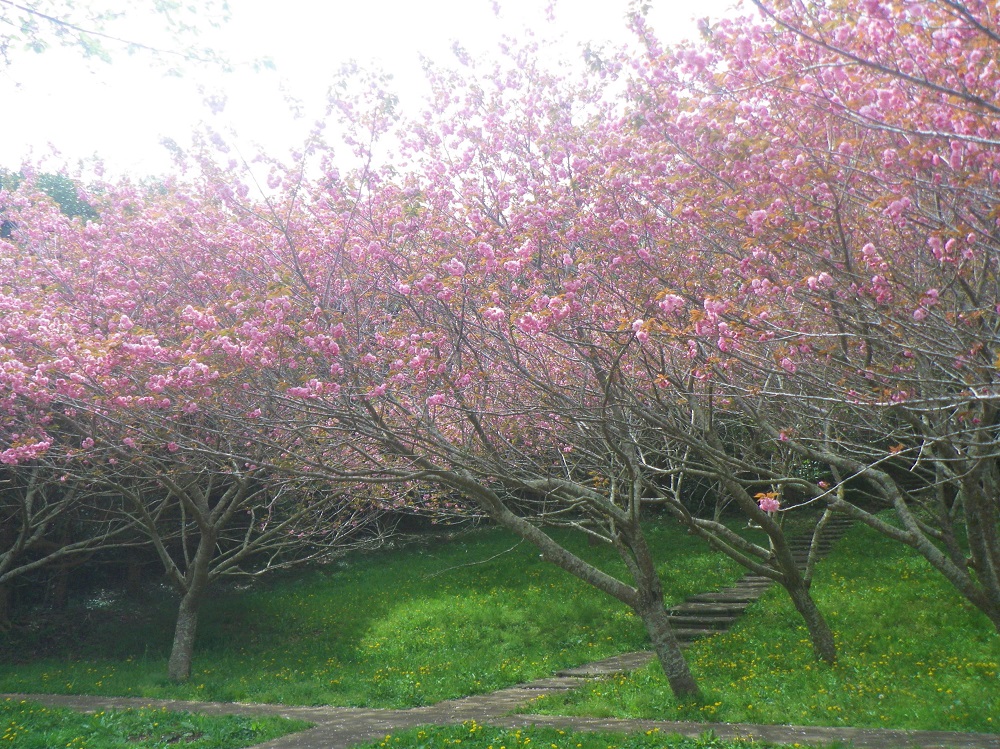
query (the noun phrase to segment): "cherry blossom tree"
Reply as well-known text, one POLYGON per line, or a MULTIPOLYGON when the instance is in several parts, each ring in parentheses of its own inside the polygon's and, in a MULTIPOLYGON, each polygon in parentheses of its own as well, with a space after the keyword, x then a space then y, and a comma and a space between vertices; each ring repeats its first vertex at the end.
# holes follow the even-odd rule
MULTIPOLYGON (((341 446, 357 439, 373 480, 426 478, 460 489, 489 513, 546 548, 536 523, 556 518, 595 528, 637 560, 633 528, 606 505, 660 502, 723 551, 786 587, 810 628, 818 656, 833 659, 833 638, 808 594, 809 575, 796 570, 779 526, 759 501, 780 498, 783 510, 815 504, 849 515, 918 550, 971 601, 996 621, 995 381, 995 287, 992 68, 975 66, 994 42, 991 21, 978 6, 920 3, 899 12, 806 9, 791 3, 770 11, 780 22, 730 21, 705 30, 705 41, 664 51, 636 18, 647 49, 631 73, 630 104, 602 103, 601 91, 543 77, 527 64, 499 73, 500 85, 443 80, 428 119, 413 126, 399 163, 412 171, 369 173, 336 199, 322 190, 305 199, 312 216, 284 225, 290 247, 323 270, 295 269, 307 289, 328 289, 336 267, 341 291, 334 306, 319 297, 313 322, 337 330, 335 345, 297 389, 313 429, 341 446), (770 535, 770 548, 754 547, 720 525, 685 512, 683 478, 710 479, 770 535), (333 259, 309 240, 309 220, 341 231, 333 259), (920 55, 920 64, 886 63, 883 40, 896 40, 895 60, 920 55), (532 495, 546 508, 518 515, 532 495)), ((559 564, 579 571, 578 561, 551 550, 559 564)))
POLYGON ((271 364, 281 360, 289 328, 281 322, 288 304, 265 270, 268 258, 244 234, 213 196, 165 183, 151 191, 125 183, 102 186, 100 221, 70 220, 29 186, 5 197, 19 229, 4 246, 11 307, 16 314, 5 319, 7 417, 3 461, 27 472, 40 462, 72 486, 119 498, 110 513, 122 526, 138 531, 154 549, 180 599, 175 640, 169 663, 169 678, 179 681, 189 678, 199 608, 213 582, 225 574, 255 574, 376 540, 381 531, 372 524, 382 513, 358 493, 279 473, 283 452, 258 416, 269 405, 248 399, 251 383, 259 393, 274 387, 271 364))
MULTIPOLYGON (((276 236, 284 245, 284 260, 274 265, 292 289, 288 324, 296 327, 298 348, 283 413, 299 412, 293 423, 277 418, 270 423, 295 462, 333 480, 437 484, 537 546, 545 558, 629 605, 644 622, 675 693, 690 696, 698 691, 666 616, 661 582, 644 536, 641 512, 650 479, 635 448, 636 432, 649 432, 606 387, 616 353, 602 338, 605 322, 578 315, 569 320, 577 271, 561 254, 536 262, 536 254, 550 242, 551 224, 529 206, 510 205, 517 188, 506 187, 500 174, 522 168, 523 144, 537 145, 529 118, 558 91, 556 79, 537 81, 529 71, 490 91, 497 99, 483 104, 484 92, 471 87, 461 118, 446 110, 415 133, 402 158, 415 164, 412 174, 397 180, 396 170, 365 167, 346 175, 329 171, 314 185, 305 185, 295 164, 283 172, 277 167, 270 185, 289 188, 257 214, 257 233, 276 236), (552 539, 545 526, 570 527, 615 547, 625 564, 628 576, 618 579, 552 539), (451 158, 431 148, 444 119, 465 122, 456 136, 461 152, 451 158), (546 296, 545 286, 565 283, 568 300, 546 296), (579 325, 594 326, 581 341, 579 325)), ((572 105, 564 115, 554 106, 551 120, 539 116, 538 130, 558 144, 583 142, 588 133, 575 123, 572 105)), ((559 164, 552 174, 532 174, 529 167, 516 178, 545 180, 544 189, 559 188, 559 164)), ((579 212, 571 197, 567 206, 554 199, 544 210, 579 212)), ((249 217, 256 208, 234 195, 249 217)))
POLYGON ((632 89, 638 138, 629 175, 629 197, 654 217, 657 246, 680 247, 692 273, 669 274, 670 258, 655 254, 651 262, 665 282, 649 300, 648 335, 659 346, 687 347, 689 361, 648 356, 649 372, 663 379, 665 400, 683 394, 687 413, 671 422, 686 444, 685 464, 719 478, 771 483, 795 502, 820 502, 916 549, 970 601, 1000 627, 996 405, 997 400, 996 87, 996 23, 988 4, 947 2, 835 4, 761 3, 764 21, 724 21, 707 29, 703 43, 662 51, 651 34, 632 89))
MULTIPOLYGON (((0 585, 6 592, 16 579, 35 570, 113 545, 129 543, 128 523, 114 512, 106 497, 86 481, 70 476, 47 460, 46 455, 66 452, 66 445, 58 445, 58 428, 51 409, 52 397, 48 363, 39 350, 39 341, 65 340, 71 329, 56 311, 39 315, 28 263, 9 237, 0 241, 0 265, 5 279, 0 286, 0 478, 0 513, 4 519, 0 538, 0 585)), ((67 221, 55 205, 45 200, 36 217, 39 225, 67 221)))

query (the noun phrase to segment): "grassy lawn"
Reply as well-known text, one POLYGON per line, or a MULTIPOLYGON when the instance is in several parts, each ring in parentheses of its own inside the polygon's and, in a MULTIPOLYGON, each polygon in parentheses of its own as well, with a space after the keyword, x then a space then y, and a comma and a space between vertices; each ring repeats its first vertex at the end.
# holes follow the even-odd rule
POLYGON ((275 717, 254 718, 233 716, 213 717, 153 709, 110 710, 87 714, 65 709, 50 708, 28 701, 0 700, 0 727, 3 731, 0 745, 18 749, 39 749, 99 747, 103 749, 155 749, 175 745, 193 749, 238 749, 259 744, 307 727, 308 723, 275 717))
MULTIPOLYGON (((458 745, 463 749, 767 749, 773 745, 759 742, 727 741, 714 737, 709 733, 696 739, 661 733, 658 729, 640 733, 575 732, 546 728, 533 728, 514 730, 481 726, 474 722, 468 722, 460 726, 416 728, 387 735, 381 741, 373 742, 358 749, 441 749, 458 745)), ((796 745, 796 749, 809 749, 802 745, 796 745)))
POLYGON ((678 704, 670 694, 658 664, 631 674, 598 682, 573 693, 538 701, 531 710, 556 714, 744 722, 1000 732, 1000 637, 985 616, 964 602, 926 562, 899 544, 892 543, 860 526, 839 543, 833 555, 819 566, 812 592, 838 637, 839 661, 833 668, 814 662, 806 633, 783 590, 773 587, 729 632, 702 641, 688 651, 689 660, 706 694, 704 703, 678 704))
MULTIPOLYGON (((192 682, 177 687, 164 678, 173 611, 162 599, 142 609, 129 600, 88 611, 84 625, 70 630, 53 625, 4 635, 5 662, 0 665, 0 691, 112 694, 190 699, 403 707, 488 691, 552 673, 556 669, 647 646, 644 631, 628 610, 539 559, 536 551, 501 532, 490 530, 465 535, 456 540, 350 558, 332 567, 276 577, 249 590, 216 595, 204 613, 192 682), (47 655, 11 662, 8 655, 40 651, 47 655)), ((555 714, 1000 732, 1000 639, 985 617, 963 602, 921 558, 861 527, 853 529, 820 567, 812 590, 838 636, 839 663, 833 668, 815 663, 804 629, 782 590, 774 588, 727 633, 699 642, 687 654, 706 694, 703 702, 676 704, 657 665, 533 703, 531 710, 555 714)), ((708 553, 688 534, 666 525, 651 532, 671 601, 724 584, 740 574, 729 561, 708 553)), ((474 749, 518 746, 514 732, 478 733, 465 726, 394 735, 392 745, 432 747, 461 741, 474 749)), ((539 730, 521 734, 537 747, 646 747, 644 736, 559 736, 539 730)), ((730 748, 726 742, 664 744, 660 735, 655 746, 730 748)), ((606 551, 583 548, 609 570, 619 565, 606 551)), ((11 716, 4 725, 29 725, 31 736, 44 730, 23 717, 11 716)))
MULTIPOLYGON (((165 678, 174 611, 166 595, 141 604, 129 601, 75 614, 72 624, 31 630, 16 637, 7 634, 0 672, 0 692, 81 693, 209 700, 398 707, 432 704, 443 699, 488 691, 552 673, 556 669, 647 646, 642 626, 625 607, 540 559, 536 550, 506 533, 490 530, 463 536, 454 541, 351 558, 329 568, 277 577, 248 591, 216 595, 206 606, 200 627, 192 679, 187 685, 171 685, 165 678), (15 663, 10 656, 34 654, 15 663)), ((662 565, 668 598, 675 602, 688 594, 722 585, 741 574, 734 564, 708 552, 700 542, 670 524, 650 530, 650 542, 662 565)), ((603 568, 621 571, 613 551, 585 547, 578 551, 601 560, 603 568)))

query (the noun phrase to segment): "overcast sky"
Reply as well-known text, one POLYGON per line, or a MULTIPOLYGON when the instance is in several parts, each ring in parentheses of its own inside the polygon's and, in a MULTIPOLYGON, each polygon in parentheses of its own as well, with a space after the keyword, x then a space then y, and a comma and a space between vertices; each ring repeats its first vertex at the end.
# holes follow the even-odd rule
MULTIPOLYGON (((45 157, 53 145, 69 163, 98 154, 113 171, 144 175, 169 171, 169 161, 160 141, 166 136, 184 145, 199 122, 208 119, 218 128, 233 128, 244 143, 260 142, 270 149, 284 151, 298 142, 321 108, 332 73, 348 60, 377 64, 392 75, 406 105, 412 106, 421 85, 420 53, 448 65, 455 40, 474 55, 492 54, 503 35, 521 36, 528 27, 541 39, 559 38, 563 55, 576 56, 584 42, 621 44, 629 38, 624 24, 629 0, 562 0, 555 4, 553 21, 546 21, 545 0, 501 0, 499 17, 488 0, 284 0, 280 5, 272 0, 230 0, 232 19, 221 31, 205 39, 224 56, 236 63, 269 56, 277 64, 276 72, 253 73, 246 65, 227 75, 196 67, 180 78, 166 77, 141 56, 115 55, 113 64, 84 61, 76 51, 53 48, 40 55, 22 54, 0 72, 0 94, 4 114, 0 128, 0 166, 17 167, 26 156, 45 157), (209 113, 197 88, 226 92, 229 103, 220 115, 209 113), (295 123, 279 91, 286 90, 304 102, 307 115, 295 123)), ((735 0, 652 0, 651 22, 665 41, 696 35, 694 17, 717 17, 730 10, 735 0)))

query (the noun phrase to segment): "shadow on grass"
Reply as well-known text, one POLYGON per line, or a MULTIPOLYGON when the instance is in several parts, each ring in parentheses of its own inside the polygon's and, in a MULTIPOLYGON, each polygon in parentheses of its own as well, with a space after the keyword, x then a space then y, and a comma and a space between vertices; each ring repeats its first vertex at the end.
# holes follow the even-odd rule
MULTIPOLYGON (((82 627, 68 626, 74 633, 44 657, 12 668, 0 665, 0 690, 97 693, 199 699, 399 707, 429 704, 447 698, 485 692, 551 673, 555 669, 646 646, 642 628, 622 605, 539 559, 536 549, 499 530, 484 530, 451 540, 349 557, 327 567, 276 575, 242 591, 218 590, 203 610, 192 680, 186 685, 171 685, 164 679, 174 612, 172 602, 163 595, 118 603, 82 627)), ((692 592, 721 585, 739 575, 734 566, 707 551, 699 541, 673 526, 650 524, 650 544, 663 566, 668 596, 675 601, 692 592)), ((613 550, 564 539, 570 547, 610 572, 623 572, 613 550)))

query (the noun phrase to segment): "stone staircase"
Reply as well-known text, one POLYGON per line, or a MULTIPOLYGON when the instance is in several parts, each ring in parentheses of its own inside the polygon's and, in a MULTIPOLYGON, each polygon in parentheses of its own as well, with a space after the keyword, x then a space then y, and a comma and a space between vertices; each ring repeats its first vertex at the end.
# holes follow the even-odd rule
MULTIPOLYGON (((738 619, 749 605, 759 599, 773 583, 769 578, 748 572, 732 586, 717 591, 693 595, 667 610, 675 634, 682 648, 701 638, 724 632, 738 619)), ((635 670, 647 664, 655 656, 650 650, 623 654, 572 668, 560 670, 552 677, 521 685, 518 689, 555 692, 577 688, 587 679, 611 675, 635 670)), ((851 520, 834 516, 829 519, 823 529, 817 548, 819 559, 829 553, 835 542, 841 538, 852 524, 851 520)), ((789 539, 789 546, 794 560, 803 571, 807 563, 812 534, 811 529, 807 534, 789 539)))
MULTIPOLYGON (((750 604, 758 600, 773 583, 768 577, 748 572, 732 586, 718 591, 696 594, 668 610, 674 633, 683 647, 698 639, 728 630, 750 604)), ((819 559, 828 554, 836 541, 840 539, 851 525, 852 520, 835 516, 827 521, 820 536, 817 550, 819 559)), ((803 571, 807 562, 812 536, 810 532, 788 540, 793 559, 803 571)))

